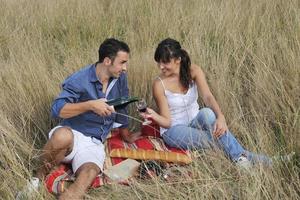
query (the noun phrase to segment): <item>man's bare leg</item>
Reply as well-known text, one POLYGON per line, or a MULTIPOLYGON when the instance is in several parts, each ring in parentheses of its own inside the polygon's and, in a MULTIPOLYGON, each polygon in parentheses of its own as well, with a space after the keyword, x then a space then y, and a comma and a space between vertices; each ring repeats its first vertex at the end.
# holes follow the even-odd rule
POLYGON ((71 129, 67 127, 61 127, 56 129, 51 137, 45 145, 43 149, 43 152, 41 156, 42 166, 38 169, 36 177, 37 176, 40 180, 44 179, 45 175, 55 166, 59 164, 64 158, 66 156, 72 151, 74 138, 73 134, 71 129))
POLYGON ((100 169, 96 164, 92 163, 89 162, 84 164, 77 170, 76 175, 76 179, 74 183, 63 193, 60 195, 59 200, 67 200, 72 199, 77 200, 82 199, 89 186, 90 186, 92 182, 100 172, 100 169))

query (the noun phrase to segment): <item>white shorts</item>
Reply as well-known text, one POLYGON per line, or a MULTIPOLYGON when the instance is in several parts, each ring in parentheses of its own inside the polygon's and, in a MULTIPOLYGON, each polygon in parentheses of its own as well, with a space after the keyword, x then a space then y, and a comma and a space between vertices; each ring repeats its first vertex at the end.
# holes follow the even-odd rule
MULTIPOLYGON (((72 150, 70 154, 69 154, 64 158, 62 162, 65 163, 71 163, 72 165, 73 172, 75 173, 81 165, 82 165, 89 162, 95 163, 103 172, 103 168, 105 157, 105 155, 104 146, 101 141, 91 137, 86 136, 80 132, 75 130, 71 129, 73 133, 74 139, 73 149, 72 150)), ((49 140, 56 129, 61 127, 63 126, 55 126, 49 133, 49 140)))

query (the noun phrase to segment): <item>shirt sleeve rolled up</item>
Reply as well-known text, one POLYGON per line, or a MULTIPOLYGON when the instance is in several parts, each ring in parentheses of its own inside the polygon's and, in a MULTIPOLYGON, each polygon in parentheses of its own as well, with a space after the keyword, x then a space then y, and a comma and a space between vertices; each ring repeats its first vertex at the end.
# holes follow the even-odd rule
POLYGON ((80 97, 80 91, 77 86, 77 85, 71 82, 67 82, 66 84, 65 81, 62 85, 62 90, 58 97, 56 98, 52 104, 51 111, 51 116, 54 118, 59 118, 60 112, 66 103, 77 103, 80 97))

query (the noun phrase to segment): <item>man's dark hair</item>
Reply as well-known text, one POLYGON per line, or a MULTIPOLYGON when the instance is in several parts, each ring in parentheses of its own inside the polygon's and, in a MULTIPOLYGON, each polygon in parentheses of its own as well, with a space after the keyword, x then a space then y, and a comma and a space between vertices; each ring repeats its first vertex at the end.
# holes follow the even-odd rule
POLYGON ((114 38, 107 38, 100 46, 98 51, 99 57, 98 63, 99 61, 99 63, 103 62, 104 58, 107 57, 114 61, 114 60, 116 56, 119 51, 123 51, 129 53, 130 53, 130 50, 128 46, 125 42, 120 41, 114 38))

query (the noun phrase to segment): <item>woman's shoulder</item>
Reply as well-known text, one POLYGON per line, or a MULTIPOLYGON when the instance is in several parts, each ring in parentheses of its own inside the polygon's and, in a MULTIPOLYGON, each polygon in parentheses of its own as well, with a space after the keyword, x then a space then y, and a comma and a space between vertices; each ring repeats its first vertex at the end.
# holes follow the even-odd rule
POLYGON ((153 83, 153 87, 157 87, 163 84, 163 79, 159 76, 158 76, 154 78, 153 83))
POLYGON ((163 78, 159 76, 156 76, 158 77, 154 78, 152 86, 155 91, 159 91, 161 92, 165 90, 163 80, 163 78))
POLYGON ((191 73, 192 79, 193 79, 198 75, 202 73, 203 73, 203 72, 200 66, 195 64, 191 64, 191 73))
POLYGON ((191 64, 191 71, 196 71, 201 70, 201 67, 200 66, 195 64, 191 64))
POLYGON ((155 85, 161 82, 162 80, 163 79, 159 76, 156 76, 153 80, 153 86, 155 83, 155 85))

